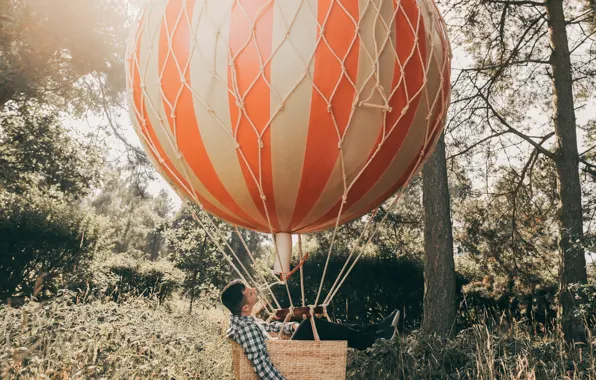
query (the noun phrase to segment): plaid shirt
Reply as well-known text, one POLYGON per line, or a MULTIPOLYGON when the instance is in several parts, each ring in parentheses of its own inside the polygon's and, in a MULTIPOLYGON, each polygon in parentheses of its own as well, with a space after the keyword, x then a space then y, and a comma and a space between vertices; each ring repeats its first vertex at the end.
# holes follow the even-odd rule
MULTIPOLYGON (((243 348, 246 355, 253 365, 256 373, 262 380, 286 380, 272 363, 269 357, 266 344, 266 340, 271 339, 268 332, 280 332, 282 326, 282 322, 277 322, 267 323, 252 316, 245 316, 231 315, 229 327, 227 331, 227 337, 234 340, 243 348)), ((291 334, 293 323, 287 323, 284 328, 284 333, 291 334)))

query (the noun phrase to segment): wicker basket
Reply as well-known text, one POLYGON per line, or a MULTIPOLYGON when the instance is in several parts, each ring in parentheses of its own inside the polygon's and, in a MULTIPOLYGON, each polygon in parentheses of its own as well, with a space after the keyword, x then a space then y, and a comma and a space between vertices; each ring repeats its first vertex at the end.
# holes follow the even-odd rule
MULTIPOLYGON (((287 340, 267 340, 269 356, 276 367, 288 380, 345 380, 346 371, 347 341, 309 341, 287 340)), ((252 365, 245 355, 242 347, 232 341, 233 370, 235 378, 239 380, 258 380, 252 365)))

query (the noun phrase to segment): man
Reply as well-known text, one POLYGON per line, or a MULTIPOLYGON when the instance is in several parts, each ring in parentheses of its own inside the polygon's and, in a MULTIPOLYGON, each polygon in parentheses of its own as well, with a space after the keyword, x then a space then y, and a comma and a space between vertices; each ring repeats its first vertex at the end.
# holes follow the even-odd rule
MULTIPOLYGON (((266 323, 252 315, 252 310, 258 299, 256 289, 248 287, 242 280, 234 280, 221 291, 221 301, 231 313, 230 324, 227 334, 228 338, 232 339, 240 345, 251 362, 256 373, 262 380, 284 380, 284 378, 271 362, 267 351, 266 340, 270 339, 269 332, 280 332, 283 324, 279 322, 266 323)), ((365 349, 373 345, 376 339, 393 339, 396 334, 399 317, 399 311, 396 310, 379 324, 362 327, 362 326, 332 323, 322 319, 314 319, 320 340, 347 340, 348 346, 357 349, 365 349)), ((292 340, 314 340, 311 322, 307 320, 299 324, 295 322, 287 323, 284 328, 284 333, 289 334, 293 332, 292 340)))

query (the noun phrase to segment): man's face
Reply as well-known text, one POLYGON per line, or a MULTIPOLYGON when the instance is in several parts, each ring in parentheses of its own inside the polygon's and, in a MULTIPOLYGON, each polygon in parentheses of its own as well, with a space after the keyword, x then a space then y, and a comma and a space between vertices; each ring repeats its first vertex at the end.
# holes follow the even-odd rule
POLYGON ((250 312, 255 304, 257 303, 258 299, 257 293, 255 288, 246 287, 244 291, 243 290, 243 294, 246 300, 246 305, 244 306, 248 306, 247 310, 250 312))

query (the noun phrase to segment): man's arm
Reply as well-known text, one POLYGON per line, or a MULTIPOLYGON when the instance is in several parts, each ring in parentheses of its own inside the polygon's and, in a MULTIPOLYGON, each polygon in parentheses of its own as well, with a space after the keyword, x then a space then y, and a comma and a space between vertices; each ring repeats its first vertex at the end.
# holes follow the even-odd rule
POLYGON ((285 380, 285 379, 274 366, 269 357, 265 340, 262 333, 257 325, 253 324, 245 326, 237 336, 239 344, 242 346, 247 357, 251 362, 256 373, 261 380, 285 380))
MULTIPOLYGON (((265 331, 270 332, 279 333, 281 330, 283 323, 278 321, 267 323, 263 321, 257 320, 257 323, 259 323, 264 327, 265 331)), ((293 333, 298 324, 295 322, 289 322, 285 324, 284 329, 284 333, 289 335, 293 333)))

